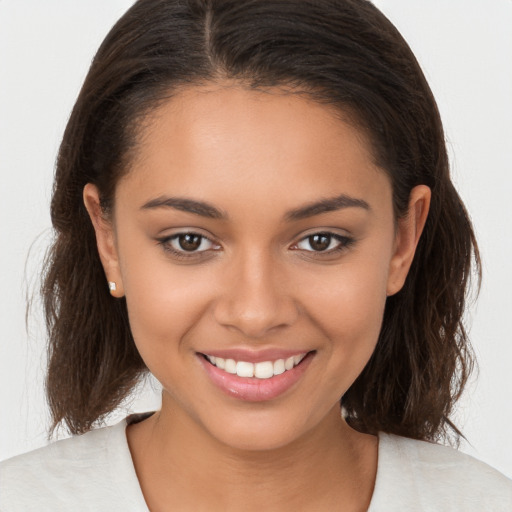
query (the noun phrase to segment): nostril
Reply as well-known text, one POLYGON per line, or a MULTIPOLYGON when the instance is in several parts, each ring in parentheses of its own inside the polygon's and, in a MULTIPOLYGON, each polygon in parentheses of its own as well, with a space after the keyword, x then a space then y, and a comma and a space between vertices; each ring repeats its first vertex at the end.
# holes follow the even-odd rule
POLYGON ((237 300, 239 301, 227 301, 221 304, 219 303, 215 309, 214 315, 217 322, 221 325, 228 328, 233 329, 243 334, 245 338, 258 339, 267 336, 270 331, 274 331, 288 327, 295 323, 299 315, 296 307, 292 304, 285 300, 279 303, 265 304, 250 304, 246 301, 237 300))

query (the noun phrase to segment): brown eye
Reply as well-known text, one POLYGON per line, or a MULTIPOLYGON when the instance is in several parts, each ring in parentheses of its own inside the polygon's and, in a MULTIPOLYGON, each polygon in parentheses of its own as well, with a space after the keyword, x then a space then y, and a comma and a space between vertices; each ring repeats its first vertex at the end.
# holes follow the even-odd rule
POLYGON ((183 232, 172 236, 159 239, 157 239, 161 246, 167 251, 175 255, 188 256, 194 256, 212 250, 217 250, 221 247, 205 236, 194 232, 183 232))
POLYGON ((331 235, 324 233, 320 233, 308 237, 308 241, 311 248, 315 251, 324 251, 328 249, 331 243, 331 239, 332 239, 331 235))
POLYGON ((353 239, 338 234, 327 232, 318 232, 305 237, 296 244, 296 248, 300 250, 312 253, 321 253, 332 254, 347 248, 353 243, 353 239))
POLYGON ((185 251, 196 251, 201 245, 203 237, 199 235, 191 233, 187 233, 179 235, 177 240, 180 248, 185 251))

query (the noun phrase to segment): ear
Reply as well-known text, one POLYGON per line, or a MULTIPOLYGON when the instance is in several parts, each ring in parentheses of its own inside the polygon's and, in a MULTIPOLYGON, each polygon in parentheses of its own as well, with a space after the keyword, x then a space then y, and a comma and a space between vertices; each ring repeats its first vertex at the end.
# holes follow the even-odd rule
POLYGON ((424 185, 420 185, 413 188, 410 195, 407 215, 399 219, 398 223, 393 256, 391 260, 387 286, 387 295, 390 296, 398 292, 403 286, 414 257, 417 245, 427 219, 430 204, 431 194, 430 188, 424 185))
POLYGON ((113 296, 119 298, 124 295, 124 289, 122 281, 119 263, 118 253, 115 241, 115 235, 113 225, 111 221, 105 217, 100 205, 100 198, 98 190, 95 185, 89 183, 84 186, 83 195, 84 203, 89 215, 95 231, 98 251, 108 282, 104 284, 110 288, 110 291, 113 296), (111 288, 110 283, 115 283, 115 286, 111 288))

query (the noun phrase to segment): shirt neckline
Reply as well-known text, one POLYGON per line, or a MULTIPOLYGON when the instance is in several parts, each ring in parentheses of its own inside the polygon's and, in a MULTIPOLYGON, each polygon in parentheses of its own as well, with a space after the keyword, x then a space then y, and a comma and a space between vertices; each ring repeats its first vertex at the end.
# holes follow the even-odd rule
POLYGON ((120 503, 126 503, 126 510, 132 510, 135 512, 150 512, 146 502, 136 473, 127 438, 127 427, 131 424, 141 421, 152 415, 152 413, 134 414, 129 416, 112 426, 108 436, 106 445, 107 455, 109 461, 110 475, 115 484, 120 503), (120 442, 122 449, 119 449, 120 442))
MULTIPOLYGON (((144 512, 150 512, 146 502, 136 473, 127 438, 127 426, 144 420, 152 415, 155 411, 145 413, 133 414, 111 427, 109 438, 106 447, 109 460, 112 479, 116 482, 116 486, 120 499, 126 502, 131 507, 137 504, 137 511, 144 512), (116 450, 116 438, 121 438, 123 450, 116 450)), ((377 512, 384 497, 389 502, 390 496, 387 488, 388 471, 396 471, 393 462, 391 443, 394 436, 380 432, 378 432, 378 453, 376 477, 371 499, 367 512, 377 512)))

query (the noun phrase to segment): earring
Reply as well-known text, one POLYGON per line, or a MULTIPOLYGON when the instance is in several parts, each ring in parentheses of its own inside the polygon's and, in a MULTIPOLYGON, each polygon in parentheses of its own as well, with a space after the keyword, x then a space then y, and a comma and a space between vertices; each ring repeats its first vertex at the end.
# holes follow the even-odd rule
POLYGON ((117 287, 116 288, 116 283, 114 282, 109 281, 108 283, 110 292, 112 293, 112 292, 116 291, 117 287))

